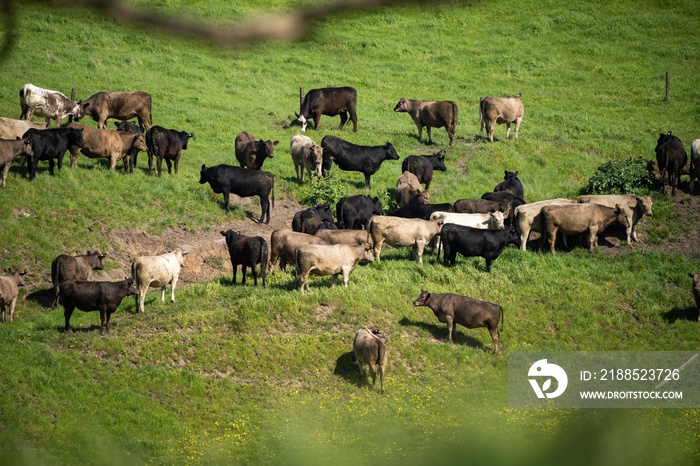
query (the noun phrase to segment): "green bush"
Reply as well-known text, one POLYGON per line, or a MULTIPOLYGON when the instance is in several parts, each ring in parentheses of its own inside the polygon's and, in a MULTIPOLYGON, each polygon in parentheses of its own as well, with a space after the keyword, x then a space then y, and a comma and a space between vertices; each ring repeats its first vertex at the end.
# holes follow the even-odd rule
POLYGON ((324 178, 318 179, 312 176, 311 183, 311 195, 303 201, 309 204, 316 204, 321 205, 326 204, 333 208, 341 198, 348 195, 347 190, 344 188, 337 175, 338 169, 328 171, 324 178))
POLYGON ((647 194, 649 190, 653 187, 653 178, 649 169, 650 165, 649 161, 641 157, 632 157, 624 159, 608 161, 599 166, 594 175, 589 179, 588 184, 581 190, 582 194, 647 194))

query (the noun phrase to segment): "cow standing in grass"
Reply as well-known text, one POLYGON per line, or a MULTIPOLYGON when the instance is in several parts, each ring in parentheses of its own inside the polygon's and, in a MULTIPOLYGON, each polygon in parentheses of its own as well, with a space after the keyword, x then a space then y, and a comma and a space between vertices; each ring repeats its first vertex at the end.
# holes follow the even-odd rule
POLYGON ((270 192, 271 194, 272 204, 274 208, 274 175, 268 172, 248 169, 223 164, 207 168, 203 163, 200 173, 200 184, 209 183, 214 193, 223 193, 226 213, 230 212, 230 193, 243 197, 259 196, 260 200, 261 212, 259 223, 270 223, 270 192))
POLYGON ((180 271, 184 266, 186 252, 184 252, 177 247, 174 251, 164 254, 156 256, 142 256, 135 259, 131 266, 132 276, 138 290, 138 295, 136 299, 136 303, 138 307, 138 312, 143 313, 144 307, 145 297, 150 286, 156 287, 161 289, 161 301, 165 303, 165 295, 166 287, 169 283, 171 287, 171 302, 175 302, 175 290, 179 277, 180 271))
POLYGON ((268 245, 264 238, 260 237, 252 237, 246 236, 232 230, 220 232, 225 238, 229 253, 233 271, 232 283, 236 285, 236 276, 238 265, 242 265, 242 285, 246 284, 246 268, 250 266, 253 277, 255 286, 257 286, 257 275, 256 268, 259 263, 263 289, 266 287, 266 273, 268 262, 268 245))
POLYGON ((7 269, 6 273, 0 277, 0 308, 2 311, 2 321, 6 322, 6 308, 9 308, 9 322, 12 322, 16 304, 19 293, 18 287, 25 284, 23 277, 28 272, 9 269, 7 269))
POLYGON ((10 140, 0 140, 0 155, 1 185, 2 189, 6 189, 6 180, 11 166, 13 162, 18 156, 23 155, 30 157, 34 155, 32 148, 31 141, 27 138, 22 139, 10 140))
POLYGON ((481 124, 480 131, 483 131, 484 125, 486 126, 487 135, 489 142, 494 142, 494 135, 495 124, 506 124, 506 139, 509 139, 510 127, 511 123, 515 123, 515 139, 518 139, 519 128, 524 114, 524 107, 521 99, 522 93, 516 95, 512 95, 506 98, 488 97, 484 97, 480 99, 480 118, 481 124))
POLYGON ((418 139, 421 140, 423 127, 427 127, 427 132, 430 144, 432 144, 431 127, 445 127, 452 147, 455 134, 455 130, 458 118, 458 110, 456 104, 451 101, 435 101, 413 100, 402 97, 394 108, 394 112, 406 112, 411 116, 418 129, 418 139))
MULTIPOLYGON (((357 91, 351 87, 341 87, 337 88, 323 88, 310 90, 304 97, 300 105, 300 113, 295 113, 297 120, 302 125, 302 132, 306 131, 307 126, 309 119, 313 119, 314 123, 314 129, 318 130, 321 115, 334 116, 339 115, 341 120, 338 130, 342 130, 348 119, 348 113, 353 124, 353 131, 357 133, 357 118, 356 107, 357 91)), ((303 94, 303 89, 300 89, 300 95, 303 94)))
POLYGON ((82 280, 86 281, 91 279, 93 270, 103 270, 103 259, 107 256, 97 251, 92 252, 88 250, 86 254, 73 256, 63 254, 58 256, 52 261, 51 268, 51 277, 55 296, 51 306, 54 307, 58 304, 60 286, 64 281, 73 280, 82 280))
POLYGON ((363 365, 368 365, 370 375, 372 378, 372 388, 374 389, 378 372, 380 379, 380 393, 384 394, 384 380, 387 363, 387 354, 386 343, 389 337, 376 327, 372 328, 362 328, 356 332, 353 342, 353 350, 360 373, 361 377, 365 377, 363 365))

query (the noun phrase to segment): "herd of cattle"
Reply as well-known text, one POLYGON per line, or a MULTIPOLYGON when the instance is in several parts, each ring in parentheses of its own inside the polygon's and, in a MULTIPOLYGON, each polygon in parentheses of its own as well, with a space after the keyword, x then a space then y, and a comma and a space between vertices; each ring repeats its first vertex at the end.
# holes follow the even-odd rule
MULTIPOLYGON (((223 231, 232 264, 234 285, 239 264, 242 268, 242 284, 246 283, 246 268, 251 268, 255 286, 259 266, 263 288, 271 265, 295 264, 297 285, 302 293, 309 288, 309 275, 332 275, 334 284, 341 274, 346 288, 349 276, 360 262, 380 261, 383 246, 410 247, 421 265, 426 246, 432 242, 439 258, 442 250, 444 265, 455 265, 457 255, 485 258, 485 272, 511 243, 525 251, 531 232, 540 233, 540 247, 555 252, 557 236, 586 235, 591 252, 597 245, 597 235, 614 223, 625 227, 627 242, 639 241, 635 228, 644 215, 653 215, 651 198, 628 195, 581 196, 577 200, 553 199, 526 204, 518 172, 505 171, 504 180, 478 199, 459 199, 453 203, 431 204, 428 191, 435 171, 446 171, 445 159, 441 151, 431 156, 409 156, 403 159, 402 174, 396 185, 397 210, 387 216, 378 198, 364 195, 346 196, 335 205, 335 219, 330 206, 315 206, 294 215, 291 229, 278 229, 271 233, 269 249, 266 238, 245 236, 234 231, 223 231)), ((193 134, 151 125, 151 96, 144 92, 100 92, 83 101, 70 100, 61 93, 26 84, 19 93, 23 120, 0 118, 0 161, 3 189, 10 164, 20 155, 26 156, 30 180, 35 178, 38 161, 48 161, 53 176, 55 160, 60 170, 65 152, 70 152, 72 166, 76 167, 78 155, 108 158, 111 170, 122 159, 125 171, 133 171, 140 150, 148 154, 150 176, 155 156, 159 177, 163 160, 178 173, 179 158, 193 134), (60 127, 61 119, 70 114, 77 120, 89 116, 98 123, 98 128, 72 122, 60 127), (116 131, 105 129, 108 118, 120 120, 116 131), (34 116, 46 118, 45 124, 28 121, 34 116), (50 119, 56 119, 57 128, 48 128, 50 119), (136 117, 138 125, 125 120, 136 117)), ((167 284, 171 287, 171 301, 186 252, 178 250, 158 256, 137 257, 132 264, 130 277, 118 282, 91 281, 92 271, 101 269, 105 255, 95 251, 79 256, 59 255, 51 265, 55 305, 63 303, 66 331, 74 309, 100 312, 101 328, 108 331, 110 317, 126 296, 134 296, 139 313, 144 311, 145 294, 151 286, 161 288, 163 302, 167 284)), ((269 223, 274 200, 274 174, 261 170, 266 159, 273 158, 278 141, 262 141, 243 130, 235 139, 235 156, 240 166, 220 165, 200 168, 200 184, 208 183, 214 192, 223 194, 226 212, 230 211, 230 194, 260 197, 260 223, 269 223)), ((290 152, 298 179, 325 176, 334 164, 341 170, 363 173, 366 189, 384 161, 400 159, 392 143, 376 146, 360 146, 334 136, 324 136, 320 145, 301 133, 290 140, 290 152)), ((502 321, 502 306, 454 294, 438 294, 423 290, 413 305, 430 307, 440 322, 447 323, 450 342, 455 322, 468 328, 485 327, 490 331, 495 353, 501 353, 498 326, 502 321)), ((296 116, 303 132, 311 118, 318 130, 321 115, 340 116, 340 130, 350 118, 357 132, 356 90, 350 87, 314 89, 305 95, 300 91, 300 111, 296 116)), ((424 126, 432 143, 431 127, 445 127, 452 146, 458 117, 457 106, 452 101, 432 102, 401 98, 393 111, 409 113, 417 127, 420 140, 424 126)), ((507 124, 506 139, 514 122, 516 139, 524 112, 520 94, 506 98, 484 97, 478 102, 481 125, 492 142, 495 124, 507 124)), ((377 328, 363 328, 355 334, 354 349, 358 365, 368 364, 374 380, 379 372, 383 392, 387 337, 377 328)), ((656 148, 657 162, 664 184, 671 183, 673 195, 688 157, 679 139, 670 133, 660 135, 656 148)), ((5 321, 5 306, 11 322, 24 271, 10 270, 0 278, 0 303, 5 321)), ((700 140, 695 140, 691 152, 691 187, 700 174, 700 140)), ((695 275, 696 299, 700 305, 700 275, 695 275)))

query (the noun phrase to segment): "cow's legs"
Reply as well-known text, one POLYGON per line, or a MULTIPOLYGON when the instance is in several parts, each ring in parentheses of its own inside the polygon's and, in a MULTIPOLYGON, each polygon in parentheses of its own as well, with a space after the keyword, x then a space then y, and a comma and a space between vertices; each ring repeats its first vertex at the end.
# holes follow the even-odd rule
POLYGON ((446 321, 448 329, 448 340, 451 344, 453 341, 452 337, 453 329, 454 325, 453 318, 449 316, 446 316, 446 321))
POLYGON ((487 273, 491 273, 491 270, 492 258, 485 258, 486 264, 486 269, 487 273))
POLYGON ((423 241, 418 241, 415 246, 416 253, 418 257, 419 264, 423 265, 423 263, 422 259, 424 250, 426 243, 423 241))
POLYGON ((223 194, 225 205, 225 209, 226 213, 229 213, 230 211, 230 205, 229 198, 230 198, 229 194, 230 194, 228 189, 227 188, 223 188, 223 194))
POLYGON ((172 163, 170 159, 166 158, 165 161, 167 165, 168 169, 168 173, 169 175, 172 174, 172 163))
POLYGON ((320 122, 321 114, 322 113, 318 112, 313 115, 314 125, 314 129, 317 130, 318 130, 320 122))
POLYGON ((500 334, 497 328, 493 328, 495 329, 489 329, 490 334, 494 345, 494 351, 493 349, 494 354, 503 354, 501 353, 500 344, 500 334))
POLYGON ((148 290, 148 286, 143 287, 142 285, 139 289, 138 303, 139 305, 138 312, 143 314, 144 310, 145 298, 148 290))
POLYGON ((261 196, 260 200, 261 208, 261 214, 260 218, 259 223, 264 223, 262 222, 266 219, 265 223, 269 224, 270 218, 270 203, 268 199, 261 196))
POLYGON ((555 249, 555 245, 558 228, 554 228, 552 229, 547 231, 548 241, 550 249, 551 254, 556 254, 555 249))
POLYGON ((416 122, 416 124, 418 131, 418 137, 419 143, 422 139, 422 134, 423 128, 420 122, 416 122))
POLYGON ((64 330, 67 331, 70 329, 69 321, 74 310, 74 307, 69 307, 71 306, 65 307, 65 304, 64 307, 65 326, 64 330))
POLYGON ((158 177, 162 176, 161 175, 163 159, 164 158, 159 155, 157 158, 157 167, 158 177))
POLYGON ((232 284, 233 283, 235 286, 236 282, 237 266, 238 264, 234 261, 233 260, 231 261, 233 272, 232 284))
POLYGON ((515 123, 515 137, 516 141, 518 139, 519 127, 521 123, 522 119, 522 117, 517 117, 515 123))
POLYGON ((166 285, 164 284, 161 288, 161 300, 164 304, 165 299, 166 285))
POLYGON ((429 144, 433 144, 432 143, 431 127, 426 125, 427 134, 428 134, 429 144))
POLYGON ((347 112, 342 112, 338 115, 340 115, 340 124, 338 130, 342 130, 348 119, 348 117, 347 112))
POLYGON ((242 275, 242 280, 241 284, 244 285, 246 284, 246 270, 247 268, 245 263, 243 263, 241 267, 242 275))
POLYGON ((365 187, 368 191, 370 188, 370 179, 371 175, 366 173, 364 174, 365 180, 365 187))
POLYGON ((382 246, 383 246, 384 238, 379 238, 375 241, 373 237, 374 245, 374 254, 377 262, 381 262, 380 258, 382 246))
POLYGON ((509 139, 510 127, 511 123, 509 122, 507 123, 506 124, 506 139, 509 139))
POLYGON ((171 302, 175 302, 175 290, 178 279, 177 277, 173 279, 171 283, 171 302))
POLYGON ((54 163, 55 165, 54 159, 53 157, 49 157, 49 171, 51 176, 54 176, 54 163))

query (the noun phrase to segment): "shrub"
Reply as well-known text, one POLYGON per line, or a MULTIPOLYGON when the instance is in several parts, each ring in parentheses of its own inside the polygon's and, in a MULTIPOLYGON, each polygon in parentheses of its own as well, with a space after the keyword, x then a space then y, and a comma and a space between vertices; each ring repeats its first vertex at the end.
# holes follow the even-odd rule
POLYGON ((323 178, 319 179, 312 177, 311 182, 311 193, 308 198, 309 204, 317 204, 321 205, 326 204, 333 208, 342 197, 347 196, 347 190, 343 189, 336 174, 339 170, 330 170, 323 178))
POLYGON ((650 162, 642 157, 631 157, 625 159, 613 160, 606 162, 599 166, 594 175, 589 179, 588 183, 581 191, 582 194, 647 194, 649 190, 653 187, 653 178, 650 169, 650 162))

